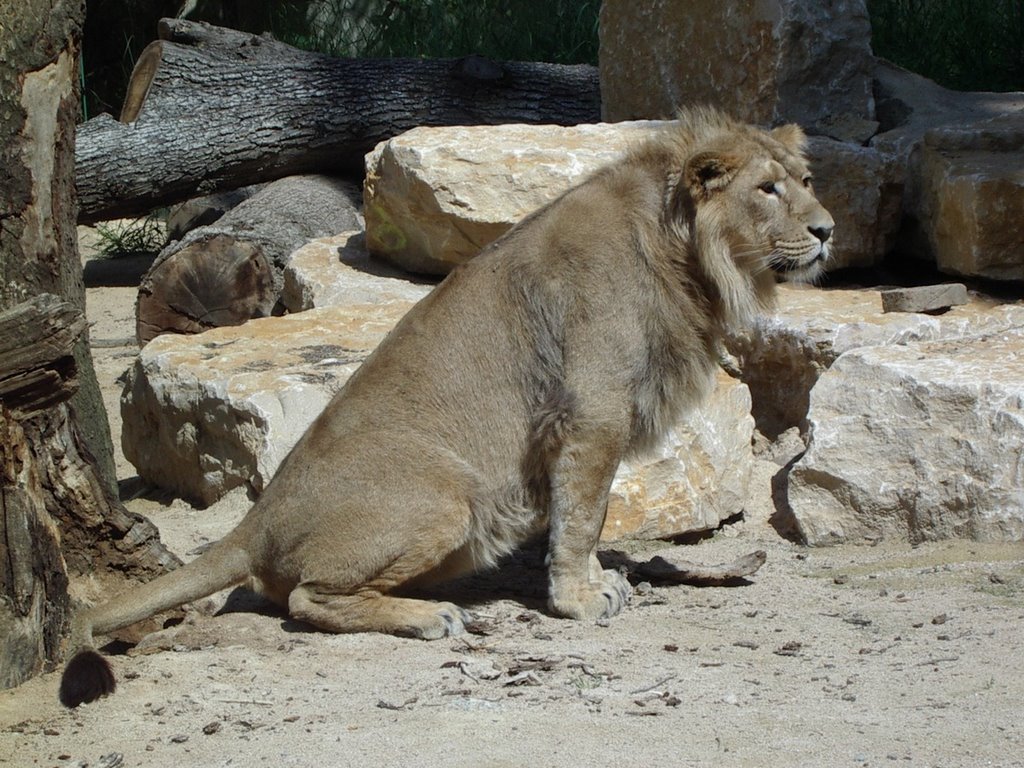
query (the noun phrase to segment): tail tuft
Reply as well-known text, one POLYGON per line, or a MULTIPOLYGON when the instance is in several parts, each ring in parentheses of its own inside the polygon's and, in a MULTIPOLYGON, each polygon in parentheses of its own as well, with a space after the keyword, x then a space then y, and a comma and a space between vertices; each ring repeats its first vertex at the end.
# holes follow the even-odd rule
POLYGON ((62 704, 70 708, 76 707, 80 704, 92 702, 103 696, 113 693, 116 687, 116 682, 109 662, 98 652, 90 649, 78 652, 67 664, 62 677, 59 693, 59 698, 62 704))

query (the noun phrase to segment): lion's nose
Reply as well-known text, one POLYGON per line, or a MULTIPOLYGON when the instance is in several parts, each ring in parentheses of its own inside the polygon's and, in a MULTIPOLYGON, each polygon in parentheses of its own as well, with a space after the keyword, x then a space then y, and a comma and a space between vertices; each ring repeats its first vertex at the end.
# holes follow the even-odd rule
POLYGON ((808 228, 811 233, 823 243, 829 240, 833 231, 833 226, 809 226, 808 228))

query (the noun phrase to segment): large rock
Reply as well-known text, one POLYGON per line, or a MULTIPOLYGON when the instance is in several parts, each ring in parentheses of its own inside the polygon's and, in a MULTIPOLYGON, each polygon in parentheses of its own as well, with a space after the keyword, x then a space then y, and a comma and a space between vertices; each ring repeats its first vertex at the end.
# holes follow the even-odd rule
POLYGON ((927 132, 941 127, 970 125, 1000 115, 1024 112, 1024 93, 959 92, 944 88, 933 81, 882 59, 877 59, 874 70, 876 116, 880 123, 879 133, 871 139, 871 145, 884 153, 897 156, 905 160, 927 132))
POLYGON ((604 0, 600 22, 600 71, 603 118, 608 121, 672 117, 680 106, 702 103, 718 106, 748 121, 765 124, 792 120, 838 138, 867 139, 874 131, 872 75, 874 61, 870 47, 870 24, 864 0, 825 0, 811 4, 802 0, 767 0, 745 3, 725 3, 715 0, 633 2, 629 0, 604 0))
POLYGON ((938 262, 941 269, 957 274, 1020 278, 1021 217, 1014 212, 1022 210, 1020 143, 1024 113, 1024 93, 957 92, 944 88, 932 81, 880 59, 875 68, 876 113, 882 127, 870 145, 892 159, 897 184, 905 184, 904 211, 905 227, 894 252, 900 256, 938 262))
POLYGON ((380 144, 366 158, 367 174, 363 190, 368 250, 413 273, 444 274, 469 259, 532 211, 549 202, 601 166, 619 157, 631 143, 645 139, 658 124, 636 123, 625 125, 584 125, 572 127, 513 125, 474 127, 416 128, 380 144))
POLYGON ((123 452, 142 478, 205 506, 236 486, 246 485, 259 494, 290 449, 332 396, 413 303, 408 300, 337 307, 251 321, 243 326, 218 328, 194 336, 164 335, 145 345, 130 372, 121 401, 123 452))
POLYGON ((1024 325, 1024 306, 1017 304, 1000 305, 974 295, 967 305, 956 307, 941 315, 910 313, 883 313, 880 292, 876 290, 821 290, 807 287, 782 285, 779 292, 778 312, 763 321, 755 331, 734 336, 727 340, 728 351, 736 357, 742 379, 750 387, 754 416, 759 431, 772 438, 793 427, 805 428, 810 393, 821 375, 845 352, 861 347, 906 344, 910 342, 957 338, 1024 325))
MULTIPOLYGON (((132 371, 122 401, 124 452, 142 477, 205 506, 240 484, 260 493, 298 438, 409 305, 396 302, 319 309, 283 317, 257 320, 240 327, 219 328, 196 336, 161 336, 145 347, 132 371)), ((752 469, 750 398, 746 386, 723 375, 707 406, 679 421, 666 443, 650 456, 639 458, 622 467, 613 485, 604 538, 665 538, 711 528, 742 511, 752 469)))
POLYGON ((603 539, 634 538, 666 538, 689 532, 708 530, 743 511, 750 486, 754 460, 751 447, 754 423, 750 413, 750 393, 745 385, 721 373, 710 399, 697 410, 682 418, 656 453, 621 465, 611 490, 608 515, 602 534, 603 539))
POLYGON ((811 442, 808 450, 789 476, 789 502, 803 537, 812 545, 894 538, 912 542, 948 538, 1019 541, 1024 533, 1024 328, 972 339, 857 349, 842 355, 821 378, 811 393, 811 442))
POLYGON ((933 258, 940 270, 948 273, 1002 280, 1024 280, 1024 116, 1024 112, 962 127, 937 129, 927 133, 911 158, 906 205, 909 222, 917 236, 917 251, 933 258))
POLYGON ((431 291, 434 283, 421 280, 370 256, 366 249, 364 232, 360 231, 348 231, 335 236, 313 240, 293 253, 285 270, 282 303, 290 312, 301 312, 309 309, 336 306, 357 305, 366 303, 415 302, 431 291))
POLYGON ((835 230, 829 270, 847 267, 867 267, 880 263, 895 243, 901 220, 903 187, 901 167, 895 157, 872 148, 822 137, 813 137, 809 140, 807 153, 814 179, 814 187, 818 197, 835 219, 835 230))
MULTIPOLYGON (((569 127, 523 126, 417 128, 379 145, 368 158, 364 199, 368 249, 413 272, 442 274, 471 258, 527 214, 558 196, 601 166, 620 157, 627 147, 671 126, 671 122, 647 122, 569 127)), ((889 157, 873 149, 817 137, 810 142, 809 153, 818 196, 836 219, 835 247, 830 269, 876 264, 890 247, 899 223, 900 191, 889 157)))

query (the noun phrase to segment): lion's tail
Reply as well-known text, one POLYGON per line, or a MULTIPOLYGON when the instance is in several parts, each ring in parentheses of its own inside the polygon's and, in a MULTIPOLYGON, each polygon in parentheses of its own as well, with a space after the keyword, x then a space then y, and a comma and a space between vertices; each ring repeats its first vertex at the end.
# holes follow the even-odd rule
POLYGON ((243 582, 250 574, 249 554, 229 535, 197 559, 177 569, 108 602, 79 612, 73 621, 69 648, 73 653, 63 672, 59 694, 60 701, 67 707, 75 707, 82 703, 91 702, 114 691, 116 684, 110 664, 95 648, 93 635, 109 633, 178 606, 243 582))

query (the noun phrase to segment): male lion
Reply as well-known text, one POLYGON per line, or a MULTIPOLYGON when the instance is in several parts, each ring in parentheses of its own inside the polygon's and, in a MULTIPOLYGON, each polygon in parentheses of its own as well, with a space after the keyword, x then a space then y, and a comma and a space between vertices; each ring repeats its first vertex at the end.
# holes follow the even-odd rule
POLYGON ((330 632, 378 631, 432 639, 459 632, 469 615, 456 605, 411 598, 408 591, 487 567, 534 535, 549 531, 549 608, 560 616, 591 620, 619 613, 629 598, 630 586, 618 572, 601 568, 595 553, 614 473, 623 457, 654 445, 684 409, 697 403, 710 387, 724 330, 744 326, 770 304, 777 276, 806 279, 820 272, 834 221, 813 195, 798 126, 764 132, 709 109, 692 109, 660 137, 649 140, 527 218, 446 280, 408 313, 311 426, 240 525, 196 560, 115 600, 77 614, 70 639, 77 652, 65 669, 60 700, 71 707, 114 690, 111 668, 93 647, 93 634, 104 634, 233 585, 244 584, 286 607, 291 616, 330 632))

